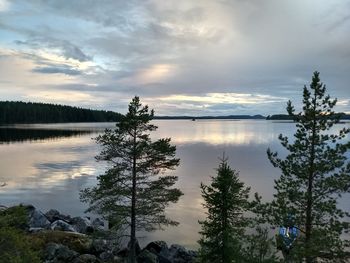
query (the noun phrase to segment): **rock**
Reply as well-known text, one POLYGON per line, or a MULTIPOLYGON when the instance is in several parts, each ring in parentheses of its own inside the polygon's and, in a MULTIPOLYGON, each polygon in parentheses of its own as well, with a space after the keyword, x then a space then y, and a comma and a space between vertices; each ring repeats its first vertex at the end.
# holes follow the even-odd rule
POLYGON ((138 255, 137 260, 138 263, 157 263, 159 262, 158 259, 157 255, 156 255, 148 250, 145 249, 138 255))
POLYGON ((89 254, 84 254, 80 255, 77 259, 75 259, 74 263, 96 263, 100 262, 97 258, 96 256, 89 254))
POLYGON ((26 208, 28 212, 28 222, 29 228, 42 228, 49 229, 50 227, 50 222, 42 212, 37 209, 33 206, 32 205, 28 205, 26 208))
POLYGON ((49 210, 49 211, 45 213, 45 215, 50 222, 53 223, 53 222, 58 220, 62 220, 68 223, 71 223, 71 217, 68 215, 61 214, 58 210, 52 209, 49 210))
POLYGON ((51 225, 51 229, 54 230, 64 231, 71 232, 76 232, 76 229, 72 226, 66 222, 62 220, 58 220, 54 222, 51 225))
POLYGON ((195 251, 189 250, 188 250, 182 246, 174 244, 170 247, 168 256, 166 256, 167 259, 174 263, 186 263, 193 262, 196 260, 197 254, 195 251))
POLYGON ((109 252, 105 252, 107 251, 103 252, 99 255, 99 257, 100 259, 105 262, 106 261, 111 261, 115 258, 114 257, 113 253, 109 252))
POLYGON ((95 230, 102 231, 105 229, 104 225, 104 221, 99 218, 97 218, 93 220, 92 225, 92 226, 95 230))
POLYGON ((157 255, 158 257, 158 262, 161 263, 172 263, 169 259, 161 255, 157 255))
POLYGON ((171 262, 168 258, 170 254, 169 251, 169 249, 165 241, 155 241, 154 242, 150 242, 144 249, 145 250, 147 250, 157 255, 159 263, 171 263, 171 262))
POLYGON ((71 219, 71 223, 76 230, 77 232, 85 234, 90 233, 92 233, 94 229, 93 228, 89 218, 85 217, 75 217, 71 219))
POLYGON ((168 251, 168 247, 166 243, 167 242, 161 241, 153 241, 155 242, 151 242, 143 249, 149 250, 150 252, 158 254, 161 253, 162 250, 164 254, 166 250, 167 251, 168 251))
POLYGON ((32 233, 36 233, 41 232, 46 230, 46 229, 39 227, 31 227, 33 228, 29 228, 29 232, 32 233))
POLYGON ((44 252, 44 257, 47 263, 48 262, 73 262, 79 255, 78 253, 74 251, 69 249, 68 247, 61 244, 51 243, 49 243, 46 248, 44 252))

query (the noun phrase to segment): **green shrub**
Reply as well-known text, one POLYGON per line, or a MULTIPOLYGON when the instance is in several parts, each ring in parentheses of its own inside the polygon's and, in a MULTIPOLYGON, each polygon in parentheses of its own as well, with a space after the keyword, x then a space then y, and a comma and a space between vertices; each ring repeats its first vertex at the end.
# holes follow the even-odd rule
POLYGON ((41 232, 30 234, 29 238, 35 250, 43 250, 47 244, 51 242, 65 245, 71 249, 80 253, 88 253, 92 242, 90 238, 86 236, 79 234, 60 231, 41 231, 41 232))
POLYGON ((13 228, 20 229, 24 229, 23 230, 27 228, 27 220, 28 222, 27 212, 25 207, 21 205, 17 206, 14 206, 2 211, 0 211, 0 228, 12 227, 13 228))
POLYGON ((31 242, 25 234, 18 230, 13 228, 7 227, 0 227, 0 263, 37 263, 41 262, 39 256, 38 252, 34 251, 31 246, 31 242))

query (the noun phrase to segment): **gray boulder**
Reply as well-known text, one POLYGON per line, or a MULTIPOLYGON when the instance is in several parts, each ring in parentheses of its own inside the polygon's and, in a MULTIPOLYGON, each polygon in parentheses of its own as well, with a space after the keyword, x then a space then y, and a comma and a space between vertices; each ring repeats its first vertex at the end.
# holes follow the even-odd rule
POLYGON ((37 209, 33 206, 31 205, 26 206, 28 213, 28 222, 29 228, 40 228, 49 229, 50 227, 50 222, 42 212, 37 209))
POLYGON ((75 217, 71 219, 71 223, 76 230, 77 232, 85 234, 94 232, 93 231, 93 228, 89 218, 85 217, 75 217))
POLYGON ((144 249, 145 250, 147 250, 156 255, 157 255, 158 261, 160 263, 171 263, 171 262, 168 258, 170 255, 169 249, 166 243, 167 242, 161 241, 152 241, 154 242, 150 242, 144 249))
POLYGON ((75 228, 66 222, 62 220, 58 220, 54 221, 51 225, 51 229, 54 230, 64 231, 71 232, 77 232, 75 228))
POLYGON ((189 250, 180 245, 174 244, 173 246, 172 244, 169 250, 169 254, 165 257, 169 260, 174 263, 188 263, 193 262, 196 260, 197 254, 195 251, 189 250))
POLYGON ((113 261, 114 257, 113 253, 105 251, 106 252, 102 252, 99 256, 100 259, 104 262, 108 262, 113 261))
POLYGON ((45 215, 50 222, 53 223, 54 221, 61 220, 65 221, 69 223, 71 223, 71 217, 68 215, 61 214, 58 210, 52 209, 49 210, 49 211, 45 213, 45 215))
POLYGON ((104 225, 104 221, 99 218, 97 218, 92 221, 92 226, 95 230, 102 231, 105 229, 104 225))
POLYGON ((144 249, 148 250, 153 253, 158 254, 162 253, 162 254, 166 255, 169 254, 169 250, 167 245, 166 242, 162 241, 152 241, 154 242, 150 242, 144 249))
POLYGON ((45 262, 50 263, 70 262, 73 262, 79 255, 78 253, 74 251, 69 249, 68 247, 61 244, 51 243, 49 243, 46 248, 44 252, 44 254, 45 262))

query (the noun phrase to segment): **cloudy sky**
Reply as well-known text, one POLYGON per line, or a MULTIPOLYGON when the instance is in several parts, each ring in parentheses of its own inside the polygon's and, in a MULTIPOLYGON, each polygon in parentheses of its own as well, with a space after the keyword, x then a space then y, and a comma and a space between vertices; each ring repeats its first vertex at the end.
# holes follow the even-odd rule
POLYGON ((264 114, 283 113, 288 98, 299 105, 303 85, 309 83, 313 71, 318 70, 331 95, 339 99, 338 110, 350 112, 350 1, 344 0, 148 0, 0 0, 0 100, 16 100, 57 103, 124 112, 131 97, 138 95, 155 110, 157 115, 201 115, 264 114))

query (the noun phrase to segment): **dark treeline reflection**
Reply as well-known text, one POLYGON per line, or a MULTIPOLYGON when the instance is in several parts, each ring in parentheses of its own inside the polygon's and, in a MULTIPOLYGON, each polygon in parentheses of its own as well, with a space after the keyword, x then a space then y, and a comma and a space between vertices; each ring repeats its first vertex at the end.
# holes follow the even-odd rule
POLYGON ((52 139, 57 139, 63 137, 72 137, 92 133, 95 131, 91 130, 73 130, 51 129, 27 129, 9 128, 0 128, 0 143, 22 142, 27 141, 36 141, 52 139))

